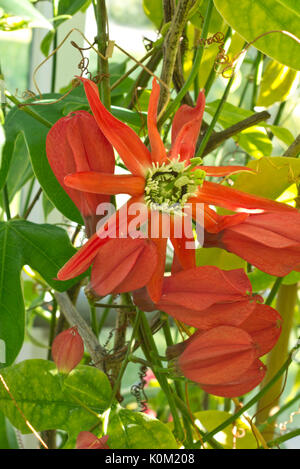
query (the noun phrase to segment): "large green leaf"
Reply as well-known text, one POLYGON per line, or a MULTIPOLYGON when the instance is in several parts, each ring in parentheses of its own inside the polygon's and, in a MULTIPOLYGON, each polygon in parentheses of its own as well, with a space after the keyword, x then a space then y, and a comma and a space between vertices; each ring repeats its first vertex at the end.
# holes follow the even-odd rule
POLYGON ((32 4, 29 0, 0 0, 0 8, 2 8, 7 15, 11 16, 15 16, 20 17, 27 21, 30 27, 37 27, 41 28, 52 29, 53 27, 49 22, 32 4))
POLYGON ((270 61, 267 66, 263 74, 262 80, 260 84, 259 93, 256 104, 258 106, 262 106, 266 107, 271 106, 275 103, 285 101, 292 92, 296 89, 299 82, 299 73, 275 61, 270 61))
POLYGON ((167 425, 164 424, 158 420, 152 418, 143 413, 137 412, 122 408, 119 406, 110 413, 108 427, 106 432, 109 436, 109 446, 113 449, 177 449, 178 446, 174 437, 167 425))
MULTIPOLYGON (((75 440, 80 431, 88 430, 99 421, 96 414, 101 414, 108 406, 111 394, 111 388, 107 376, 96 368, 83 365, 76 367, 63 383, 54 363, 46 360, 35 359, 24 361, 16 365, 3 369, 1 373, 5 380, 21 411, 36 431, 40 431, 52 429, 60 429, 69 433, 69 447, 75 440)), ((23 433, 31 432, 23 418, 20 414, 10 396, 2 385, 0 385, 0 409, 15 427, 23 433)))
MULTIPOLYGON (((214 4, 227 23, 244 38, 247 42, 251 42, 266 32, 277 30, 289 32, 298 38, 300 27, 300 15, 299 0, 293 0, 214 0, 214 4)), ((273 58, 279 62, 299 71, 300 67, 299 57, 300 51, 300 44, 294 39, 282 33, 277 32, 266 35, 255 41, 254 46, 265 54, 273 58)))
POLYGON ((24 338, 24 303, 21 285, 20 273, 23 266, 28 265, 42 276, 50 286, 59 291, 65 290, 73 285, 78 280, 74 279, 66 282, 55 280, 58 271, 76 251, 70 242, 66 232, 61 228, 46 224, 40 225, 19 219, 15 219, 7 222, 0 222, 0 339, 5 342, 6 356, 6 362, 0 364, 2 366, 11 364, 16 357, 22 345, 24 338))
POLYGON ((253 194, 273 199, 277 199, 284 191, 294 183, 298 182, 300 177, 300 159, 295 158, 275 157, 265 157, 255 161, 249 162, 248 166, 256 171, 256 174, 248 173, 243 173, 239 174, 234 184, 234 188, 253 194))
POLYGON ((161 27, 163 19, 163 4, 162 0, 143 0, 143 5, 144 11, 147 17, 153 22, 157 29, 161 27))

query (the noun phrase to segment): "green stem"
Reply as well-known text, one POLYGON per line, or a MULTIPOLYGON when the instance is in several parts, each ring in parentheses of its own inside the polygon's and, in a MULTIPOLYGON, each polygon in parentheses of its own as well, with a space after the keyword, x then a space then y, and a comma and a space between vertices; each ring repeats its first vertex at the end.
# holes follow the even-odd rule
POLYGON ((140 325, 141 317, 141 313, 142 312, 137 309, 136 310, 136 314, 133 326, 133 328, 130 340, 127 349, 124 359, 113 388, 109 406, 107 407, 109 408, 111 407, 115 399, 115 397, 119 389, 122 378, 129 361, 130 356, 132 352, 132 345, 137 333, 139 325, 140 325))
MULTIPOLYGON (((56 79, 57 60, 57 54, 56 52, 53 56, 52 67, 51 86, 51 93, 55 93, 56 79)), ((57 30, 55 30, 53 41, 53 49, 54 51, 57 47, 57 30)))
MULTIPOLYGON (((104 56, 106 56, 106 50, 108 42, 108 36, 107 25, 108 21, 107 14, 106 4, 105 0, 97 0, 96 10, 97 32, 97 37, 98 49, 100 53, 104 56)), ((110 88, 109 67, 108 60, 102 58, 98 55, 98 65, 99 85, 98 83, 100 97, 102 102, 107 109, 110 109, 111 104, 110 93, 110 88)))
POLYGON ((9 197, 7 188, 7 184, 5 184, 2 191, 3 197, 3 203, 6 215, 7 220, 10 220, 11 218, 10 206, 9 201, 9 197))
POLYGON ((91 301, 90 303, 89 301, 90 311, 91 327, 93 331, 96 336, 97 338, 98 336, 98 326, 96 310, 95 303, 94 305, 91 301))
POLYGON ((53 300, 53 308, 51 312, 51 318, 49 335, 48 346, 49 346, 48 355, 47 359, 50 360, 51 358, 51 347, 55 336, 56 322, 57 303, 54 297, 53 300))
POLYGON ((228 83, 223 94, 216 111, 210 124, 203 138, 197 151, 195 156, 200 158, 204 151, 210 137, 213 131, 220 114, 229 94, 235 75, 233 74, 228 83))
MULTIPOLYGON (((154 339, 153 338, 152 332, 144 312, 141 311, 141 327, 143 335, 145 342, 142 341, 142 346, 147 360, 151 362, 158 367, 163 368, 154 339)), ((165 393, 168 401, 173 418, 174 424, 174 431, 177 438, 182 442, 184 438, 184 433, 181 424, 177 410, 172 390, 169 385, 167 377, 163 374, 154 369, 154 372, 163 392, 165 393)))
POLYGON ((278 277, 274 283, 272 288, 265 302, 265 304, 270 306, 272 303, 276 295, 283 280, 283 277, 278 277))
POLYGON ((300 429, 296 429, 275 439, 267 443, 270 448, 273 447, 278 446, 286 441, 287 441, 295 437, 300 435, 300 429))
POLYGON ((33 189, 35 182, 35 177, 32 177, 32 179, 26 195, 26 198, 23 209, 23 213, 22 217, 23 217, 27 210, 29 205, 31 196, 33 191, 33 189))
MULTIPOLYGON (((158 127, 159 129, 169 116, 174 112, 189 89, 192 85, 198 73, 202 58, 204 49, 204 45, 200 45, 198 48, 192 68, 190 74, 181 90, 177 95, 174 100, 170 103, 163 114, 158 121, 158 127)), ((208 32, 209 25, 213 8, 213 0, 209 0, 208 3, 201 35, 201 39, 206 39, 208 32)))
POLYGON ((28 107, 28 105, 24 106, 16 97, 6 92, 5 94, 7 98, 11 101, 17 106, 19 107, 19 109, 26 113, 44 125, 49 128, 51 128, 53 124, 49 121, 46 119, 42 117, 37 113, 28 107))

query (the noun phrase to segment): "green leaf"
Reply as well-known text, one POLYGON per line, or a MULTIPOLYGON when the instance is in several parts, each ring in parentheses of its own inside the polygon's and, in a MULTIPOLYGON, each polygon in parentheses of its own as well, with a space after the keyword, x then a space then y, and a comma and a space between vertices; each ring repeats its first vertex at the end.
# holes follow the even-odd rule
POLYGON ((196 265, 199 266, 211 265, 216 266, 223 270, 229 270, 243 268, 246 266, 246 262, 234 254, 226 252, 225 250, 218 248, 199 248, 196 252, 196 265))
POLYGON ((37 271, 49 285, 59 291, 63 291, 72 286, 79 278, 64 282, 55 280, 58 271, 76 251, 70 242, 67 233, 61 228, 46 224, 40 225, 23 220, 14 219, 7 222, 0 222, 0 306, 0 339, 5 342, 6 356, 6 362, 0 364, 2 366, 11 364, 16 357, 23 343, 24 337, 24 303, 20 277, 21 270, 24 265, 29 265, 32 269, 37 271))
POLYGON ((259 93, 257 100, 256 105, 266 107, 270 106, 277 102, 285 101, 292 92, 296 89, 299 82, 299 73, 275 61, 270 61, 267 66, 263 74, 262 80, 260 84, 259 93))
POLYGON ((47 197, 43 192, 42 197, 42 202, 44 217, 44 218, 46 222, 49 215, 54 209, 55 208, 51 201, 47 198, 47 197))
POLYGON ((254 292, 258 293, 263 291, 270 287, 276 281, 276 277, 268 274, 259 270, 260 269, 256 269, 255 268, 253 272, 247 273, 247 275, 251 283, 253 291, 254 292))
MULTIPOLYGON (((100 421, 95 414, 101 414, 108 406, 111 393, 111 389, 107 376, 97 368, 80 365, 66 378, 65 385, 68 381, 72 386, 63 386, 62 378, 58 373, 54 363, 46 360, 35 359, 24 361, 16 365, 3 369, 1 373, 5 380, 20 409, 36 431, 40 431, 52 429, 60 429, 66 431, 69 435, 69 446, 74 443, 79 432, 89 429, 100 421), (82 393, 82 389, 95 391, 82 393)), ((28 427, 4 387, 0 384, 0 408, 13 425, 23 433, 32 433, 28 427)))
POLYGON ((29 0, 0 0, 0 8, 2 8, 6 14, 23 18, 23 19, 28 21, 30 27, 46 28, 51 30, 53 27, 49 21, 35 8, 29 0))
MULTIPOLYGON (((14 197, 21 188, 25 185, 27 181, 33 177, 33 172, 30 160, 29 158, 27 146, 22 134, 19 134, 16 139, 8 176, 6 180, 9 197, 10 203, 14 197)), ((1 197, 1 206, 2 204, 2 195, 1 197)))
MULTIPOLYGON (((299 36, 300 20, 299 0, 214 0, 214 4, 226 22, 248 42, 253 41, 261 35, 267 32, 277 30, 285 31, 290 33, 297 37, 299 36)), ((299 42, 282 33, 271 33, 255 41, 254 46, 265 54, 271 57, 279 62, 296 70, 300 69, 299 59, 300 49, 299 42)))
POLYGON ((143 413, 137 412, 122 408, 119 406, 110 413, 108 427, 106 432, 109 436, 109 446, 113 449, 177 449, 178 446, 174 437, 169 428, 164 424, 158 420, 152 418, 143 413))
MULTIPOLYGON (((46 137, 49 131, 48 127, 32 117, 19 108, 15 107, 7 114, 5 125, 6 142, 3 148, 0 172, 0 189, 2 188, 7 178, 15 149, 17 139, 20 135, 24 138, 34 172, 39 182, 47 196, 62 214, 69 219, 78 223, 83 224, 82 218, 76 206, 58 182, 51 169, 47 159, 45 147, 46 137)), ((57 120, 63 116, 63 109, 69 96, 62 102, 56 103, 45 106, 35 107, 35 111, 42 117, 54 124, 57 120)), ((57 99, 61 95, 54 94, 44 95, 44 98, 57 99)))
MULTIPOLYGON (((240 418, 235 421, 235 432, 238 436, 235 440, 235 445, 236 449, 257 449, 257 441, 251 430, 250 425, 242 418, 240 418)), ((201 422, 200 428, 209 432, 213 430, 221 424, 232 415, 224 411, 214 410, 207 410, 194 413, 195 417, 201 422)), ((233 449, 233 428, 231 424, 213 437, 226 449, 233 449)))
POLYGON ((3 413, 0 410, 0 450, 5 449, 19 449, 16 438, 14 430, 12 426, 3 413))
POLYGON ((163 19, 163 12, 162 1, 160 0, 143 0, 143 5, 144 11, 147 17, 153 22, 157 29, 161 27, 163 19))
POLYGON ((256 174, 248 173, 242 173, 237 176, 234 184, 234 188, 253 194, 272 199, 276 199, 289 187, 294 183, 298 183, 300 176, 300 159, 280 157, 265 157, 255 161, 248 162, 248 166, 256 171, 256 174))

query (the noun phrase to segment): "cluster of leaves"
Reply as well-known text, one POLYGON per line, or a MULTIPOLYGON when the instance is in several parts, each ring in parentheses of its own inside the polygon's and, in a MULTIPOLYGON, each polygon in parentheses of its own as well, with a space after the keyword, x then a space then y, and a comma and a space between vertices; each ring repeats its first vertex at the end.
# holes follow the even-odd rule
MULTIPOLYGON (((152 419, 144 413, 130 410, 133 400, 130 393, 124 393, 124 406, 109 407, 112 396, 112 390, 106 374, 89 365, 79 365, 63 382, 52 361, 32 359, 14 365, 24 341, 25 329, 38 314, 48 323, 51 310, 44 306, 46 292, 69 291, 80 282, 78 278, 65 282, 55 280, 57 272, 76 250, 64 228, 48 223, 38 224, 27 220, 33 186, 37 181, 42 192, 45 221, 54 208, 73 226, 84 224, 79 211, 58 183, 51 170, 45 153, 45 140, 50 127, 60 118, 77 109, 90 109, 81 88, 76 88, 61 101, 62 93, 50 93, 42 95, 49 105, 37 107, 7 106, 4 125, 5 141, 3 146, 0 170, 0 204, 2 209, 0 226, 0 340, 6 343, 6 363, 0 363, 1 375, 10 392, 0 382, 0 447, 17 447, 11 424, 23 433, 31 432, 24 418, 38 431, 56 429, 61 432, 64 448, 73 448, 79 431, 95 428, 110 435, 110 448, 178 448, 178 443, 172 433, 172 423, 168 423, 169 409, 165 394, 157 387, 149 391, 149 405, 156 413, 157 419, 152 419), (9 204, 29 185, 28 197, 19 213, 14 218, 10 217, 9 204), (23 281, 24 266, 30 266, 33 278, 23 281)), ((296 0, 226 1, 214 0, 214 7, 208 34, 220 31, 226 34, 229 27, 233 29, 230 46, 226 53, 231 60, 240 51, 245 43, 255 41, 248 64, 244 64, 240 74, 242 93, 234 94, 231 103, 223 103, 221 99, 208 100, 205 117, 208 124, 222 104, 215 130, 227 129, 255 114, 254 106, 243 104, 242 96, 248 97, 255 106, 280 110, 297 85, 299 77, 299 44, 293 37, 277 32, 286 31, 295 36, 299 30, 299 11, 296 0), (263 70, 260 82, 257 71, 262 66, 263 70)), ((265 121, 234 134, 233 138, 207 158, 207 163, 224 160, 226 152, 241 148, 247 165, 256 170, 256 175, 241 174, 230 181, 236 188, 254 194, 295 203, 300 173, 300 159, 274 156, 274 147, 281 154, 295 139, 290 129, 280 125, 278 112, 273 125, 265 121)), ((50 22, 42 16, 29 0, 0 0, 1 17, 0 28, 6 31, 26 27, 43 27, 48 31, 41 45, 42 52, 47 56, 54 39, 57 28, 80 10, 86 10, 90 0, 62 0, 55 2, 54 18, 50 22)), ((112 103, 111 112, 138 132, 145 128, 145 113, 150 93, 147 87, 139 96, 138 111, 128 109, 137 81, 129 76, 122 80, 111 92, 112 103)), ((210 409, 197 412, 203 401, 202 390, 189 384, 191 410, 204 431, 211 432, 230 418, 232 414, 220 410, 224 400, 212 398, 210 409)), ((217 249, 199 249, 198 265, 215 265, 224 269, 247 267, 242 259, 217 249)), ((194 87, 208 87, 212 77, 216 79, 216 98, 222 80, 213 74, 216 49, 214 45, 204 50, 201 66, 194 87)), ((209 0, 197 0, 185 31, 187 45, 192 45, 201 28, 209 0)), ((144 11, 156 29, 162 28, 163 20, 162 0, 143 0, 144 11)), ((266 294, 277 279, 254 268, 249 276, 255 292, 266 294)), ((257 443, 248 424, 240 418, 235 425, 244 430, 244 436, 235 442, 237 448, 255 448, 257 443)), ((110 86, 122 78, 128 68, 127 59, 122 63, 110 63, 110 86)), ((219 442, 226 448, 233 447, 232 425, 225 425, 224 439, 210 442, 211 448, 219 442)), ((190 74, 195 50, 187 46, 184 57, 183 71, 186 78, 190 74)), ((293 272, 283 279, 283 284, 290 285, 300 280, 300 273, 293 272)), ((153 46, 153 51, 162 46, 163 34, 153 46)), ((164 137, 168 143, 168 125, 163 129, 164 137)), ((164 35, 169 28, 165 25, 164 35)))

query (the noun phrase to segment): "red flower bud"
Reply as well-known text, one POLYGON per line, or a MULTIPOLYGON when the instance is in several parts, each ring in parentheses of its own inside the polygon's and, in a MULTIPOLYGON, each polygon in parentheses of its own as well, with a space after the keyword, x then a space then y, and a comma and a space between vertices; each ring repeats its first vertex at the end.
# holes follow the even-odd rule
POLYGON ((52 356, 55 363, 60 373, 68 373, 74 368, 78 365, 82 358, 84 353, 84 344, 82 339, 77 330, 77 327, 75 326, 64 331, 55 337, 52 346, 52 356))
POLYGON ((98 438, 92 433, 87 431, 83 431, 78 434, 78 435, 76 443, 76 449, 110 449, 108 445, 106 443, 109 437, 110 436, 106 435, 100 438, 98 438))
POLYGON ((266 367, 260 360, 256 359, 248 369, 235 381, 218 385, 201 385, 201 388, 207 393, 223 397, 238 397, 243 395, 249 392, 253 389, 260 384, 264 377, 266 372, 266 367))
POLYGON ((254 341, 248 333, 239 328, 228 326, 220 326, 207 331, 190 338, 187 346, 183 352, 177 360, 177 368, 189 379, 198 383, 207 385, 228 383, 238 380, 240 376, 244 374, 254 361, 256 356, 256 351, 254 341))
POLYGON ((65 176, 73 173, 94 171, 102 173, 113 173, 115 164, 113 148, 99 128, 93 116, 86 111, 76 111, 71 113, 57 121, 48 133, 46 143, 46 150, 49 163, 55 176, 60 184, 70 197, 81 212, 85 222, 89 237, 95 230, 96 225, 100 217, 96 215, 96 209, 99 204, 105 202, 109 202, 110 196, 85 192, 70 188, 65 184, 64 180, 65 176))

